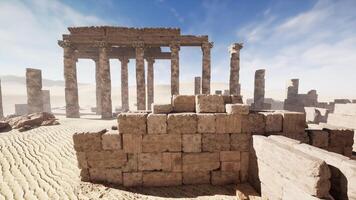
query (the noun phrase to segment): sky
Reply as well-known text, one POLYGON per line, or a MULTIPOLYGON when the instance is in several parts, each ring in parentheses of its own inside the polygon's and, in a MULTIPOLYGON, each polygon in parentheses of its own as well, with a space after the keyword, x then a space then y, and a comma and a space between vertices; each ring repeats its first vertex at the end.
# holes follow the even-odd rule
MULTIPOLYGON (((42 69, 42 74, 45 79, 63 80, 63 50, 56 44, 63 34, 68 33, 67 26, 78 26, 106 25, 136 27, 180 27, 182 34, 208 35, 210 41, 215 42, 211 54, 212 82, 229 82, 229 45, 236 42, 241 42, 245 44, 241 51, 240 80, 242 91, 253 91, 254 73, 256 69, 266 69, 266 96, 283 100, 287 79, 300 78, 300 92, 305 93, 312 89, 317 89, 320 99, 349 98, 356 98, 356 0, 196 0, 79 0, 75 1, 63 0, 0 0, 0 76, 9 75, 25 76, 25 68, 29 67, 42 69)), ((193 82, 195 76, 201 76, 202 54, 201 49, 196 47, 183 47, 180 52, 180 82, 193 82)), ((93 61, 80 59, 77 65, 78 81, 84 83, 95 83, 95 67, 93 61)), ((170 84, 170 62, 165 60, 155 62, 155 84, 170 84)), ((120 64, 118 60, 110 60, 112 85, 120 85, 120 64)), ((135 85, 135 60, 129 62, 129 85, 135 85)))

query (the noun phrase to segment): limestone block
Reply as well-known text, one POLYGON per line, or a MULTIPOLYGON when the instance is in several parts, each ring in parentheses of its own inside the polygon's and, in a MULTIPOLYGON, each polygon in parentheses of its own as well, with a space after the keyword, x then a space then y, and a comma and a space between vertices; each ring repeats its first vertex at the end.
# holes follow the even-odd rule
POLYGON ((138 170, 141 171, 160 170, 162 169, 162 153, 141 153, 139 154, 138 155, 138 170))
POLYGON ((202 148, 202 135, 200 134, 184 134, 182 135, 183 147, 183 152, 201 152, 202 148))
POLYGON ((90 178, 89 169, 81 169, 80 172, 80 180, 85 182, 89 182, 90 180, 90 178))
POLYGON ((343 155, 344 153, 344 147, 340 146, 337 146, 335 147, 330 146, 326 148, 327 151, 332 152, 343 155))
POLYGON ((308 133, 310 140, 310 144, 317 147, 321 148, 325 148, 328 147, 329 143, 329 133, 325 131, 319 130, 309 130, 308 133))
POLYGON ((182 138, 180 134, 148 134, 150 135, 145 135, 143 136, 142 147, 142 151, 146 153, 155 152, 163 152, 167 151, 172 152, 180 152, 182 149, 182 138))
POLYGON ((265 131, 265 125, 263 115, 256 113, 251 113, 248 115, 242 116, 242 132, 245 133, 263 134, 265 131))
POLYGON ((229 151, 230 149, 230 135, 228 134, 202 134, 202 151, 207 152, 212 152, 229 151))
POLYGON ((239 115, 231 115, 224 113, 217 113, 215 114, 216 118, 216 133, 241 133, 241 127, 242 123, 241 116, 239 115))
POLYGON ((144 172, 143 175, 143 186, 167 186, 175 186, 182 185, 182 173, 180 172, 144 172))
POLYGON ((249 151, 251 142, 251 134, 249 133, 242 133, 238 134, 231 134, 231 150, 236 151, 249 151))
POLYGON ((249 160, 249 156, 250 156, 249 152, 241 152, 240 170, 240 178, 241 182, 246 182, 248 179, 249 163, 250 163, 249 160))
POLYGON ((226 111, 226 113, 231 114, 238 114, 245 115, 249 114, 249 112, 250 106, 247 104, 227 104, 225 105, 226 111))
POLYGON ((332 129, 326 129, 329 133, 329 146, 335 147, 344 146, 351 146, 353 145, 353 141, 354 133, 352 130, 342 129, 336 129, 330 130, 332 129))
POLYGON ((241 154, 240 151, 221 151, 220 154, 220 161, 223 162, 239 162, 241 158, 241 154))
POLYGON ((105 174, 105 169, 95 168, 91 168, 89 169, 90 179, 92 182, 103 183, 107 181, 106 172, 105 174))
POLYGON ((215 133, 216 129, 216 118, 214 114, 197 114, 197 129, 198 133, 215 133))
POLYGON ((120 135, 116 129, 116 131, 112 130, 102 135, 102 148, 105 150, 118 150, 122 148, 121 140, 121 133, 120 135))
POLYGON ((123 172, 133 172, 138 171, 138 154, 136 153, 128 153, 127 156, 127 161, 122 168, 121 168, 123 172))
POLYGON ((163 171, 178 172, 182 172, 182 153, 171 153, 166 152, 162 153, 162 169, 163 171))
POLYGON ((155 114, 168 114, 172 112, 173 108, 171 104, 157 104, 153 103, 151 106, 152 113, 155 114))
POLYGON ((127 161, 127 154, 122 151, 111 151, 105 150, 107 151, 98 151, 86 152, 88 165, 91 168, 118 168, 123 166, 127 161))
POLYGON ((128 173, 123 173, 123 186, 128 187, 142 186, 142 172, 126 172, 128 173))
POLYGON ((90 133, 76 133, 73 135, 74 149, 77 151, 83 151, 81 152, 90 151, 98 151, 102 150, 101 143, 101 137, 106 131, 107 130, 102 130, 102 131, 90 133))
POLYGON ((344 150, 343 155, 347 157, 352 157, 353 151, 353 147, 344 147, 344 150))
POLYGON ((183 172, 202 171, 209 171, 217 169, 220 167, 219 157, 219 153, 215 152, 216 153, 211 153, 206 152, 202 153, 183 153, 183 172))
POLYGON ((241 163, 239 162, 221 162, 221 171, 239 172, 241 169, 241 163))
POLYGON ((146 134, 147 113, 120 113, 118 116, 118 127, 119 133, 124 134, 146 134))
POLYGON ((222 95, 224 102, 224 104, 231 104, 232 100, 230 95, 224 95, 226 94, 222 95))
POLYGON ((195 98, 196 106, 196 112, 199 113, 221 113, 225 112, 225 108, 224 101, 223 97, 220 95, 207 95, 201 94, 203 95, 196 95, 196 100, 195 98))
POLYGON ((147 130, 148 134, 163 134, 167 133, 167 115, 165 114, 149 114, 147 118, 147 130))
POLYGON ((168 133, 171 134, 189 134, 196 133, 197 131, 197 117, 195 113, 176 113, 174 114, 169 114, 167 119, 168 129, 168 133))
POLYGON ((126 153, 141 153, 142 151, 142 135, 138 134, 124 134, 122 135, 123 141, 123 151, 126 153))
POLYGON ((302 133, 305 131, 306 123, 306 116, 304 113, 296 112, 282 112, 283 118, 283 132, 284 134, 293 133, 302 133))
POLYGON ((238 172, 222 171, 212 171, 211 174, 211 184, 214 185, 220 185, 235 184, 240 183, 239 173, 238 172))
POLYGON ((122 172, 121 169, 116 169, 110 168, 112 169, 105 169, 106 179, 108 183, 119 184, 120 186, 123 182, 122 172))
POLYGON ((195 112, 195 96, 193 95, 174 95, 172 98, 172 102, 173 110, 176 112, 195 112))
POLYGON ((183 184, 188 185, 205 184, 209 184, 210 182, 210 172, 208 171, 191 171, 193 172, 188 171, 184 171, 183 174, 183 184))
POLYGON ((275 133, 282 132, 283 118, 282 114, 273 112, 259 112, 259 114, 262 114, 264 119, 265 125, 265 132, 268 133, 275 133))
POLYGON ((236 95, 231 95, 231 104, 243 104, 242 96, 236 95))
POLYGON ((78 152, 77 150, 76 155, 78 163, 78 167, 81 169, 85 169, 89 168, 88 165, 87 161, 86 154, 85 152, 78 152))

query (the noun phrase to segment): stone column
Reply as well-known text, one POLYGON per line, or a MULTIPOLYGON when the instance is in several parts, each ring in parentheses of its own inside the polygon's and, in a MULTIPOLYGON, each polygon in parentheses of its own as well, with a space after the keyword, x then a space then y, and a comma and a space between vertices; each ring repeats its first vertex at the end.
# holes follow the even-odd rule
POLYGON ((240 64, 240 51, 243 47, 242 43, 235 43, 231 45, 229 50, 230 54, 230 77, 229 86, 230 94, 233 95, 241 95, 240 88, 239 78, 240 64))
POLYGON ((136 75, 137 95, 137 110, 146 110, 146 96, 145 77, 144 57, 144 44, 140 42, 139 42, 134 45, 134 46, 136 50, 136 75))
POLYGON ((43 111, 49 113, 51 113, 51 109, 50 96, 50 91, 48 90, 42 90, 42 94, 43 106, 43 111))
POLYGON ((299 79, 292 79, 288 81, 287 86, 287 99, 292 99, 297 97, 298 96, 299 84, 299 79))
POLYGON ((213 43, 206 42, 204 43, 203 43, 201 48, 202 48, 203 57, 202 58, 202 94, 210 94, 210 90, 211 72, 211 48, 213 47, 213 43))
POLYGON ((99 59, 97 58, 95 59, 93 59, 95 63, 95 72, 96 88, 96 114, 99 115, 101 114, 101 89, 100 68, 99 59))
POLYGON ((129 59, 126 57, 122 57, 121 59, 120 57, 121 67, 121 95, 122 109, 124 112, 129 111, 129 95, 128 78, 128 67, 129 59))
POLYGON ((39 112, 43 112, 42 88, 42 79, 41 70, 28 68, 26 70, 26 76, 27 96, 28 112, 29 114, 39 112))
POLYGON ((177 43, 173 43, 170 45, 171 55, 171 95, 178 95, 179 93, 179 56, 180 44, 176 42, 177 43))
POLYGON ((1 79, 0 81, 0 118, 1 120, 4 116, 3 111, 2 96, 1 83, 1 79))
POLYGON ((155 60, 152 58, 148 58, 147 61, 147 94, 147 104, 148 110, 151 110, 151 106, 154 101, 154 67, 153 67, 155 60))
POLYGON ((201 77, 195 77, 194 82, 194 94, 196 95, 201 94, 201 77))
POLYGON ((100 68, 99 68, 101 83, 101 115, 102 119, 111 119, 112 117, 112 111, 111 90, 111 82, 110 69, 110 65, 108 57, 108 48, 106 43, 99 43, 99 64, 100 68))
POLYGON ((254 101, 253 108, 256 110, 264 109, 264 105, 265 89, 265 71, 264 69, 260 69, 255 71, 255 80, 254 97, 254 101))
POLYGON ((74 58, 74 50, 69 42, 65 41, 59 41, 59 46, 63 47, 64 53, 64 68, 65 90, 66 112, 66 117, 69 118, 79 118, 80 116, 79 112, 78 93, 77 79, 76 64, 76 58, 74 58))

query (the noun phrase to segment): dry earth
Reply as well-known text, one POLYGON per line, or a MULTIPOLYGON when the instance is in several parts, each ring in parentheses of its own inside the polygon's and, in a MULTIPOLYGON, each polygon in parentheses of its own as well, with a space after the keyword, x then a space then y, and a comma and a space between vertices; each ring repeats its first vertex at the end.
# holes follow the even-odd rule
POLYGON ((166 199, 170 198, 195 199, 236 199, 235 194, 234 186, 217 187, 208 185, 155 188, 134 188, 128 189, 117 187, 86 183, 81 183, 78 177, 79 173, 73 147, 72 138, 72 134, 77 131, 81 131, 96 130, 104 128, 108 128, 115 124, 114 120, 110 121, 96 120, 91 117, 87 116, 87 119, 70 119, 60 118, 61 125, 45 127, 41 127, 25 132, 20 133, 16 130, 6 133, 0 134, 0 199, 166 199))

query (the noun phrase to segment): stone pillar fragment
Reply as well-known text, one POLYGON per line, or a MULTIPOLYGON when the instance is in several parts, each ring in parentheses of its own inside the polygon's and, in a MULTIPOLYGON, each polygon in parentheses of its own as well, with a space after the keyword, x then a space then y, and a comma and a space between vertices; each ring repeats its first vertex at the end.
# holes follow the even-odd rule
POLYGON ((210 90, 211 72, 211 48, 213 47, 213 43, 212 43, 207 42, 202 44, 202 50, 203 56, 202 65, 202 94, 210 94, 210 90))
POLYGON ((4 117, 3 110, 2 96, 1 83, 1 79, 0 81, 0 119, 2 119, 4 117))
POLYGON ((129 59, 126 57, 122 57, 121 59, 120 57, 121 67, 121 95, 122 109, 124 112, 129 111, 129 96, 128 79, 128 67, 129 59))
POLYGON ((108 119, 112 118, 112 111, 111 90, 111 83, 110 70, 110 66, 108 56, 108 49, 105 43, 101 43, 99 46, 99 60, 100 70, 101 88, 101 113, 102 119, 108 119))
POLYGON ((64 68, 65 90, 66 112, 66 117, 71 118, 79 118, 80 116, 79 112, 78 93, 77 79, 76 64, 76 59, 74 56, 74 50, 69 42, 65 41, 59 41, 59 45, 63 48, 64 52, 64 68))
POLYGON ((29 114, 43 111, 42 89, 42 79, 41 70, 28 68, 26 70, 26 78, 27 94, 27 98, 28 110, 29 114))
POLYGON ((258 110, 264 109, 264 105, 265 89, 265 71, 264 69, 260 69, 255 71, 255 77, 254 96, 254 100, 253 109, 258 110))
POLYGON ((137 110, 146 110, 146 96, 145 77, 144 57, 144 44, 142 43, 137 43, 136 45, 135 43, 136 53, 136 75, 137 95, 137 110))
POLYGON ((154 101, 154 67, 153 67, 155 60, 152 58, 148 58, 147 61, 148 64, 147 69, 147 102, 147 106, 148 110, 151 110, 151 106, 154 101))
POLYGON ((179 43, 173 43, 170 45, 171 55, 171 95, 178 95, 179 93, 179 53, 180 47, 179 43))
POLYGON ((233 95, 241 95, 240 88, 239 80, 240 62, 240 50, 241 50, 243 46, 242 43, 235 43, 231 45, 229 50, 230 54, 230 75, 229 86, 230 94, 233 95))
POLYGON ((43 106, 43 111, 49 113, 51 113, 51 109, 50 96, 50 91, 48 90, 42 90, 42 94, 43 106))
POLYGON ((194 81, 195 79, 194 86, 194 94, 196 95, 201 94, 201 77, 195 77, 194 81))
POLYGON ((297 97, 298 95, 299 83, 299 79, 292 79, 288 81, 287 86, 287 99, 292 99, 297 97))
POLYGON ((101 87, 100 70, 99 59, 94 59, 95 65, 95 72, 96 88, 96 114, 100 115, 101 113, 101 87))

